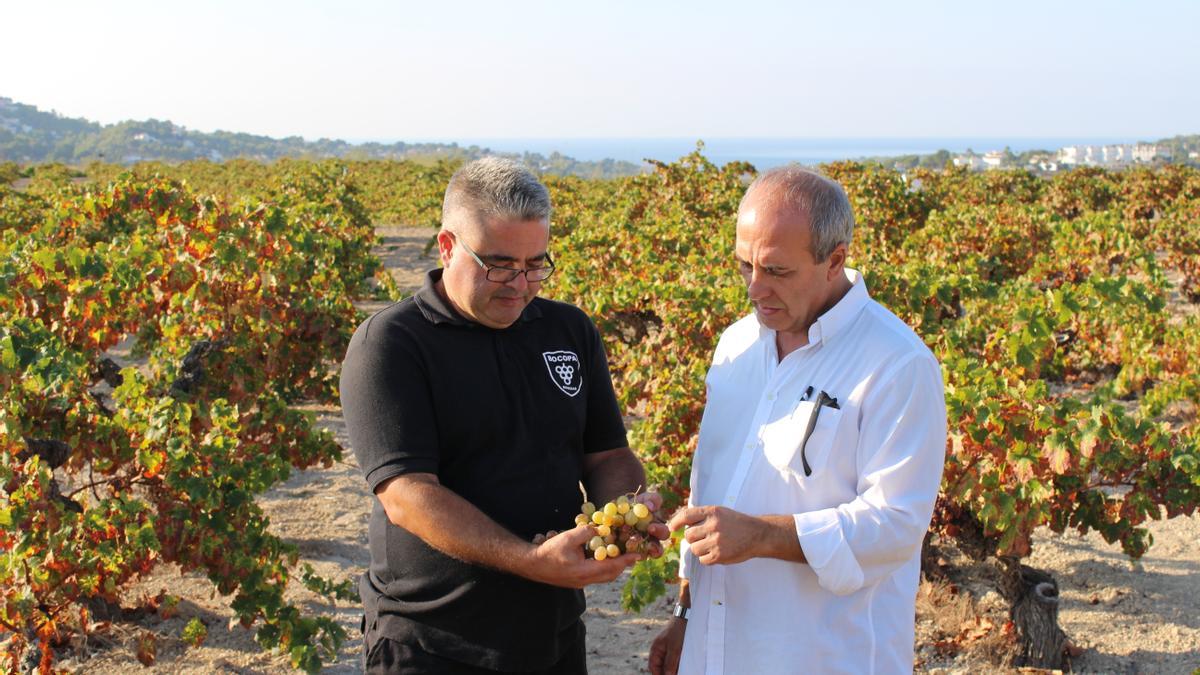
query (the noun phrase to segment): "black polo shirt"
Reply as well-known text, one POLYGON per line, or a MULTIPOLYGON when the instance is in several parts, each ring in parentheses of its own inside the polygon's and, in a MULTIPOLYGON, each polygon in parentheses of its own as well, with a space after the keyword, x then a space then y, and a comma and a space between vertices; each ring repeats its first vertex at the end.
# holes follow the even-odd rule
MULTIPOLYGON (((357 329, 349 346, 341 375, 341 397, 351 445, 372 491, 386 479, 406 473, 429 473, 523 540, 540 533, 571 528, 581 500, 582 455, 628 445, 598 331, 582 311, 565 303, 535 298, 516 322, 506 329, 492 329, 463 318, 433 288, 442 270, 433 270, 417 294, 375 314, 357 329)), ((498 670, 534 670, 549 667, 582 636, 583 592, 550 586, 452 559, 390 521, 376 498, 369 528, 370 567, 359 586, 366 611, 383 635, 419 643, 422 649, 470 664, 498 670)))

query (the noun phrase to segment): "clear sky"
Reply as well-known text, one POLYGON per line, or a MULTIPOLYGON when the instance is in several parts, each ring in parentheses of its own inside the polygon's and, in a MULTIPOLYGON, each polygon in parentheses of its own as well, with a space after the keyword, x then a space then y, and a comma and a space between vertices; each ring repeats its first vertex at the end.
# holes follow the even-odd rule
POLYGON ((0 0, 0 96, 104 123, 130 119, 163 118, 203 132, 222 129, 278 136, 397 139, 600 137, 1123 137, 1148 139, 1200 131, 1200 1, 1070 0, 814 2, 721 2, 652 0, 593 2, 478 2, 174 0, 104 1, 0 0))

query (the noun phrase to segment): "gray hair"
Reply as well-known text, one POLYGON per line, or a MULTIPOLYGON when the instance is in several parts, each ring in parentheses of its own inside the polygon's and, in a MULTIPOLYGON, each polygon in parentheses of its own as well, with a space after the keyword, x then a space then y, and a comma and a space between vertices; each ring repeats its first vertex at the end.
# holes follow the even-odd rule
POLYGON ((551 212, 549 192, 529 169, 511 159, 489 156, 468 163, 459 168, 451 178, 445 193, 442 211, 443 228, 449 227, 452 221, 457 225, 472 227, 488 218, 527 220, 549 220, 551 212), (458 220, 464 214, 470 219, 465 224, 458 220))
POLYGON ((845 192, 839 183, 805 167, 794 164, 771 169, 759 175, 747 190, 739 206, 739 212, 744 208, 750 195, 759 189, 781 190, 783 201, 797 212, 808 215, 811 228, 811 252, 817 262, 824 262, 839 244, 843 244, 848 248, 852 238, 854 223, 853 211, 845 192))

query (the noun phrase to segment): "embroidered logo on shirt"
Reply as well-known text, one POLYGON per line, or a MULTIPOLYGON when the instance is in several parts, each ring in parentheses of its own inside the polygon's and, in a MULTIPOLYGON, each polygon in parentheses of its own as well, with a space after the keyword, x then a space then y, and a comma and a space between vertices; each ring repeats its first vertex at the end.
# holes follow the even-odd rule
POLYGON ((582 384, 582 373, 579 358, 574 352, 562 350, 543 352, 543 358, 548 370, 551 379, 557 387, 569 396, 574 397, 580 392, 582 384))

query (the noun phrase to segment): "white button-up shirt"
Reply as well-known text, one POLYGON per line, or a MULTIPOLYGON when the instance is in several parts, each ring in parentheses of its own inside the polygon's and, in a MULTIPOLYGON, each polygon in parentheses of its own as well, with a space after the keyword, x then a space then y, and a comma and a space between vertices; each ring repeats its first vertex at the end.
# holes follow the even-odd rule
POLYGON ((920 550, 939 488, 947 431, 942 378, 936 358, 910 328, 871 298, 859 273, 846 269, 852 289, 810 327, 808 344, 779 360, 774 331, 761 326, 753 314, 740 320, 722 334, 706 379, 708 396, 691 475, 691 506, 722 505, 750 515, 794 514, 795 528, 807 565, 760 557, 732 565, 703 566, 684 543, 680 573, 689 580, 692 606, 681 657, 680 674, 858 673, 911 673, 920 550), (802 453, 801 444, 820 391, 836 399, 838 408, 823 405, 802 453))

